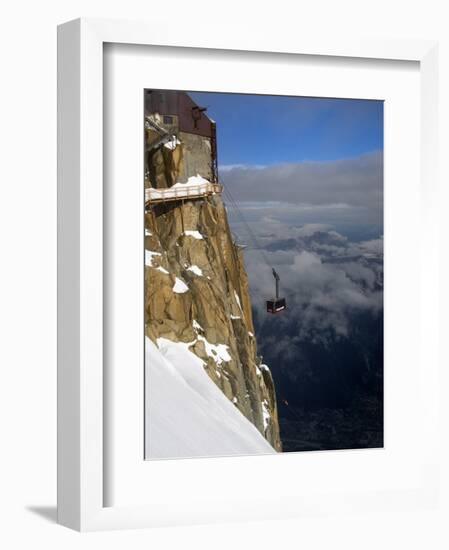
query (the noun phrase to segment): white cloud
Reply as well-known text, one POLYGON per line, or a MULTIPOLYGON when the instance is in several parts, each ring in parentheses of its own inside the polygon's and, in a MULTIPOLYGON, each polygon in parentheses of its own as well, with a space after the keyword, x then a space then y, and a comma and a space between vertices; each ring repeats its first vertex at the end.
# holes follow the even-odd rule
POLYGON ((264 165, 257 165, 237 164, 230 164, 226 165, 219 165, 219 172, 228 172, 237 169, 245 169, 258 170, 266 168, 266 166, 264 165))
POLYGON ((280 276, 280 295, 287 298, 288 313, 279 319, 286 333, 293 334, 297 341, 326 342, 331 330, 336 337, 347 337, 354 314, 361 313, 378 314, 383 306, 382 277, 382 239, 354 243, 322 223, 296 228, 289 227, 276 220, 265 220, 264 254, 256 249, 245 249, 245 261, 250 283, 253 304, 257 311, 260 322, 269 322, 264 311, 265 301, 274 295, 275 285, 270 266, 274 266, 280 276))
POLYGON ((262 217, 273 217, 283 221, 299 220, 300 224, 317 222, 334 225, 341 223, 383 225, 383 156, 381 152, 364 155, 356 158, 329 162, 305 162, 262 167, 258 166, 232 166, 222 171, 222 179, 226 189, 230 192, 245 215, 251 220, 256 220, 262 217))

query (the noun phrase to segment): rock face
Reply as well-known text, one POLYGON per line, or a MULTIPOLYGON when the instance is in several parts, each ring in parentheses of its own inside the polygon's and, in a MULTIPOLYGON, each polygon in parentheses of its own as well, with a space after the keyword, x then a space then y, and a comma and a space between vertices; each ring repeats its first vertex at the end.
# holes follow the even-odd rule
MULTIPOLYGON (((244 265, 242 250, 233 242, 225 207, 219 194, 197 198, 147 205, 145 217, 145 308, 146 335, 157 345, 159 338, 190 344, 189 349, 203 361, 205 371, 235 406, 261 433, 276 450, 281 450, 275 389, 269 368, 262 364, 257 354, 247 276, 244 265)), ((177 183, 183 183, 196 174, 198 166, 207 165, 210 148, 200 136, 189 136, 179 132, 172 146, 155 148, 146 157, 146 187, 168 188, 177 183)), ((147 126, 147 143, 153 143, 161 137, 147 126)), ((211 178, 207 172, 202 177, 211 178)))

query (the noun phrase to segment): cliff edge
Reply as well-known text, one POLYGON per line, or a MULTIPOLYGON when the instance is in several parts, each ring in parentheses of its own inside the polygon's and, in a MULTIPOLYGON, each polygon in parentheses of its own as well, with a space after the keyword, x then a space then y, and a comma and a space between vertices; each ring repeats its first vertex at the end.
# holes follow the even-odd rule
POLYGON ((247 275, 245 270, 242 250, 234 243, 229 225, 225 206, 218 192, 191 199, 183 190, 195 184, 213 181, 210 140, 206 137, 183 132, 176 128, 163 126, 163 117, 147 117, 146 134, 146 189, 181 189, 181 198, 174 200, 148 202, 145 217, 145 312, 146 334, 160 350, 166 341, 188 344, 187 349, 202 361, 205 372, 231 402, 257 429, 276 451, 281 450, 275 389, 269 368, 262 364, 257 354, 257 344, 254 331, 247 275))

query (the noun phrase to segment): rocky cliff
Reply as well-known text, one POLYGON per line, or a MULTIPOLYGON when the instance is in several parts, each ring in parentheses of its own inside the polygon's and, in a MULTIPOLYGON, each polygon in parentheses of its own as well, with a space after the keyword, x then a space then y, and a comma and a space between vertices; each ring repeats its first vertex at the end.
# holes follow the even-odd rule
MULTIPOLYGON (((148 205, 145 216, 145 295, 146 335, 158 346, 165 340, 188 343, 191 351, 203 361, 205 371, 240 412, 252 423, 276 450, 281 450, 275 390, 269 368, 262 364, 257 354, 247 276, 244 265, 242 250, 234 243, 229 227, 226 209, 219 193, 197 199, 180 200, 148 205)), ((181 185, 188 176, 183 158, 192 158, 194 151, 187 155, 183 143, 189 143, 181 132, 172 145, 152 149, 147 158, 146 187, 168 188, 175 184, 181 185)), ((150 128, 147 133, 147 141, 157 139, 150 128)))

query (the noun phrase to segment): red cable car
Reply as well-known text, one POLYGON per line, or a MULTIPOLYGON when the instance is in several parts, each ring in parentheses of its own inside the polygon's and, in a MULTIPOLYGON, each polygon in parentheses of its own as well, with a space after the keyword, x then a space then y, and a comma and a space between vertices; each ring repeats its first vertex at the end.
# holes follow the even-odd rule
POLYGON ((271 299, 266 302, 267 310, 268 313, 276 314, 286 309, 286 298, 279 298, 279 282, 280 278, 274 268, 272 268, 273 275, 275 279, 276 283, 276 298, 271 299))

